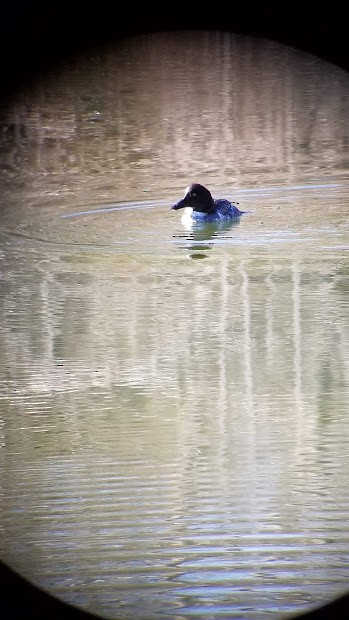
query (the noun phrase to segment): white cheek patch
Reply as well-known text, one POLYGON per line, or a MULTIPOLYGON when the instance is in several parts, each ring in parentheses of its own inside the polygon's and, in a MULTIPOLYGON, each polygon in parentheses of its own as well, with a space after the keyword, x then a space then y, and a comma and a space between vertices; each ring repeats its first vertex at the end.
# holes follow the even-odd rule
POLYGON ((187 228, 188 226, 191 227, 192 223, 192 215, 193 209, 190 207, 185 207, 183 215, 181 219, 183 225, 187 228))
POLYGON ((184 209, 184 213, 183 217, 185 216, 189 218, 190 218, 193 212, 193 209, 191 207, 187 207, 184 209))

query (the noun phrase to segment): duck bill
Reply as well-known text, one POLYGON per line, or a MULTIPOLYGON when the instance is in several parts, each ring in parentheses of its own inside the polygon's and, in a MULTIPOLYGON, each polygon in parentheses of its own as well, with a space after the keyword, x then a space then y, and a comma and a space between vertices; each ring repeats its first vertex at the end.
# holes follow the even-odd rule
POLYGON ((176 210, 180 210, 178 209, 185 208, 187 205, 184 199, 182 199, 171 207, 171 209, 176 210))

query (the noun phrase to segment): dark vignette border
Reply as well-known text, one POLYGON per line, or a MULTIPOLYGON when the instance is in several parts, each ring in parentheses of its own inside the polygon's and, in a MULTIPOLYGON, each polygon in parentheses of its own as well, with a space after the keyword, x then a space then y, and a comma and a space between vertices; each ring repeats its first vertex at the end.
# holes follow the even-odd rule
MULTIPOLYGON (((27 84, 44 72, 52 69, 77 53, 127 36, 159 31, 184 30, 223 30, 271 39, 313 54, 333 63, 349 72, 349 22, 346 17, 346 3, 303 3, 296 6, 282 2, 277 4, 245 2, 243 6, 233 2, 212 5, 202 2, 184 6, 168 3, 132 3, 126 6, 116 1, 101 0, 91 5, 88 1, 76 0, 53 2, 41 0, 6 0, 0 8, 0 99, 8 101, 27 84)), ((3 620, 37 619, 42 620, 89 620, 97 617, 62 602, 32 585, 4 564, 0 562, 0 615, 3 620)), ((349 616, 349 593, 321 608, 296 617, 305 620, 331 620, 335 618, 346 620, 349 616)))

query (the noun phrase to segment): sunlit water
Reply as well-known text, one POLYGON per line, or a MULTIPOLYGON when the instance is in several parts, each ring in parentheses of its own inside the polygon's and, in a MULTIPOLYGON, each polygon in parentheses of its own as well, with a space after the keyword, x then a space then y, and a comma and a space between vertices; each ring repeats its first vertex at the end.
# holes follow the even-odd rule
POLYGON ((349 578, 349 343, 348 126, 349 78, 340 70, 281 46, 222 34, 154 35, 79 61, 56 78, 44 79, 4 112, 1 148, 3 198, 0 239, 1 537, 1 558, 41 587, 70 602, 110 618, 280 618, 303 611, 347 590, 349 578), (169 210, 193 179, 207 185, 215 196, 237 200, 242 210, 252 211, 228 228, 184 230, 179 213, 169 210))

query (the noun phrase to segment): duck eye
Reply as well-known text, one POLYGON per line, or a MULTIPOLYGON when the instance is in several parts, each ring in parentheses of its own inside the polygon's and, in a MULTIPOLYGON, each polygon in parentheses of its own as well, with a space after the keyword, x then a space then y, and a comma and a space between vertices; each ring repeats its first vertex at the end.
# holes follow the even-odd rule
POLYGON ((192 192, 191 195, 192 197, 196 197, 196 192, 192 192))

